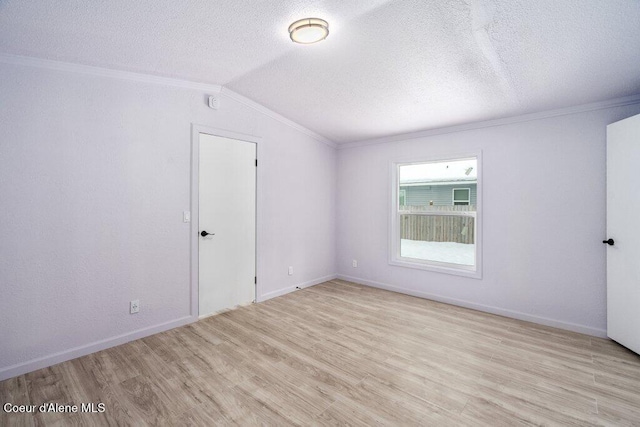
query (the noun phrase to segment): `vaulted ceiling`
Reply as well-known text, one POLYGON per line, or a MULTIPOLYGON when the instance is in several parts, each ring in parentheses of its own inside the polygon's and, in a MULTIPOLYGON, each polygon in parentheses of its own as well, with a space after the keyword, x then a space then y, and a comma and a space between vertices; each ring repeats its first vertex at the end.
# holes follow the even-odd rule
POLYGON ((640 0, 331 0, 320 1, 286 0, 263 1, 255 0, 74 0, 0 0, 0 52, 166 76, 223 85, 338 143, 342 143, 571 106, 640 93, 640 0), (287 29, 292 21, 306 17, 321 17, 330 23, 330 36, 316 45, 296 45, 289 40, 287 29))

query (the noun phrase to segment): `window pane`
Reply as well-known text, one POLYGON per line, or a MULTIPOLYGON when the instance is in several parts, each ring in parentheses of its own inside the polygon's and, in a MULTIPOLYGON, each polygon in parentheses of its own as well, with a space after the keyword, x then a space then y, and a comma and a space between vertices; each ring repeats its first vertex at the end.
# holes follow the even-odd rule
POLYGON ((477 159, 471 159, 451 160, 411 164, 401 164, 398 168, 398 191, 405 191, 404 199, 407 205, 414 207, 421 207, 425 208, 451 206, 459 202, 465 202, 475 208, 477 188, 477 159))
POLYGON ((469 189, 454 189, 454 201, 468 201, 469 199, 469 189))
POLYGON ((471 266, 475 266, 475 243, 474 239, 475 233, 475 218, 467 216, 402 214, 400 218, 401 233, 400 256, 406 258, 471 266))

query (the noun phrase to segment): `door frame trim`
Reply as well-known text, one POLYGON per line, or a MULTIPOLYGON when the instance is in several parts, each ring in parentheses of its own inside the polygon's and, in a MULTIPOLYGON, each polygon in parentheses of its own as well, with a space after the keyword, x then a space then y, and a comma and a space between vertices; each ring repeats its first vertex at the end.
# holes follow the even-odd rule
MULTIPOLYGON (((263 145, 261 137, 236 132, 193 123, 191 123, 191 164, 190 197, 191 220, 190 229, 190 316, 197 320, 199 316, 199 240, 198 235, 199 229, 199 134, 207 134, 256 144, 256 159, 261 158, 263 145)), ((260 277, 259 246, 261 233, 260 208, 261 182, 261 168, 256 169, 256 210, 255 271, 256 277, 260 277)), ((261 284, 258 280, 254 289, 254 301, 257 301, 261 292, 261 284)))

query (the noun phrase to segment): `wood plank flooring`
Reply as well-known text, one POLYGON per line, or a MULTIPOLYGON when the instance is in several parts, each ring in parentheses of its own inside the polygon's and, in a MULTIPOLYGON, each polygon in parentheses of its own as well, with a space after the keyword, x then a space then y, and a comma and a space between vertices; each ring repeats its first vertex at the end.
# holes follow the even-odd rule
POLYGON ((189 325, 1 382, 0 403, 35 404, 52 401, 62 404, 105 403, 105 413, 62 414, 58 413, 8 414, 0 409, 0 425, 373 425, 496 426, 535 425, 601 425, 640 426, 640 356, 610 341, 340 281, 334 280, 261 303, 233 310, 189 325))

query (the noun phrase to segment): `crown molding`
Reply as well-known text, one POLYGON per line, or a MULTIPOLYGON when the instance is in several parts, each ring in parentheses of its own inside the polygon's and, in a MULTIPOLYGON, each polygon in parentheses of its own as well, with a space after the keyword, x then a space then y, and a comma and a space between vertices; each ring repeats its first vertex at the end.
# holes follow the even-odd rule
POLYGON ((69 72, 108 78, 194 90, 212 93, 219 93, 284 124, 308 136, 333 148, 346 149, 378 144, 388 143, 458 132, 511 124, 610 108, 636 104, 640 103, 640 94, 593 103, 497 119, 394 135, 385 137, 356 141, 338 144, 323 136, 295 122, 256 102, 220 85, 196 82, 180 79, 164 77, 147 74, 58 61, 47 59, 0 53, 0 63, 40 68, 57 71, 69 72))
POLYGON ((336 143, 321 135, 295 122, 256 102, 225 87, 222 87, 221 95, 222 95, 259 112, 284 124, 316 140, 334 148, 339 147, 336 143))
POLYGON ((83 74, 129 81, 201 91, 209 93, 220 93, 225 96, 253 109, 290 127, 316 140, 337 149, 337 144, 330 140, 291 120, 231 90, 220 85, 196 82, 147 74, 65 62, 47 59, 0 53, 0 63, 46 69, 50 70, 83 74))
POLYGON ((503 118, 446 127, 432 129, 371 139, 349 142, 337 145, 339 150, 372 145, 397 142, 445 134, 479 129, 518 123, 586 112, 637 104, 640 104, 640 94, 633 95, 592 103, 545 111, 503 118))
POLYGON ((0 63, 40 68, 57 71, 69 72, 136 82, 181 88, 186 89, 203 91, 213 93, 218 93, 222 90, 220 85, 203 83, 180 79, 157 76, 149 74, 126 71, 86 65, 39 58, 0 53, 0 63))

